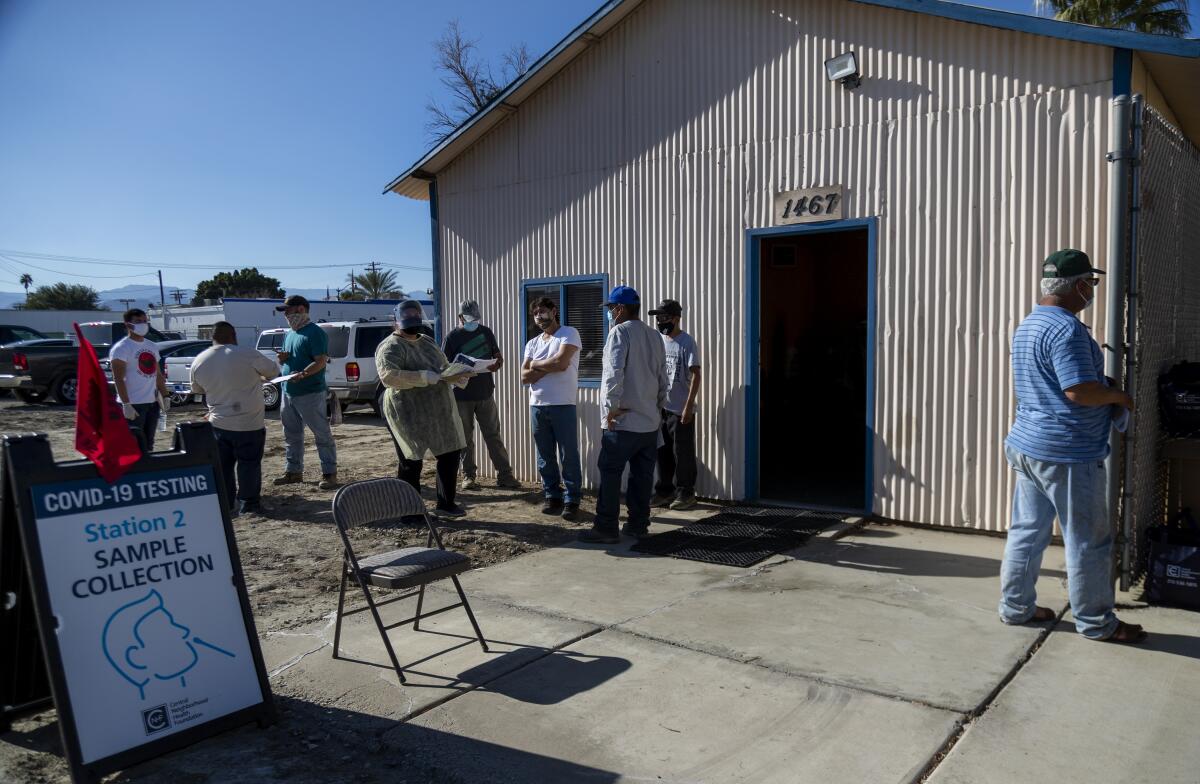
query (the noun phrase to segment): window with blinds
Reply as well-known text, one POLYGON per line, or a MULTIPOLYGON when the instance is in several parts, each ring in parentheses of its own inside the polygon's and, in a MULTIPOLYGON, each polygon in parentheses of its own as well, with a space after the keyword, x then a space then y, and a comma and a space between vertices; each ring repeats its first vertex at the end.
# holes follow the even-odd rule
POLYGON ((561 323, 573 327, 579 332, 582 346, 579 355, 579 382, 597 383, 601 380, 603 350, 607 332, 607 325, 602 304, 605 300, 607 289, 607 278, 598 276, 594 278, 575 278, 556 280, 541 280, 525 283, 523 287, 526 316, 525 336, 527 340, 537 335, 540 331, 528 313, 530 304, 536 299, 547 297, 555 302, 559 309, 561 323))

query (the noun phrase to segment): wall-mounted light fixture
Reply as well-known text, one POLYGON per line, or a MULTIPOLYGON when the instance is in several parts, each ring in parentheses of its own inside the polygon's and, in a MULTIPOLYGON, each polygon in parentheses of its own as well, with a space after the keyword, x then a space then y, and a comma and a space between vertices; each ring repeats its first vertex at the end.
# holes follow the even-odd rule
POLYGON ((861 75, 858 68, 857 59, 853 50, 824 61, 827 78, 831 81, 837 81, 850 90, 861 86, 861 75))

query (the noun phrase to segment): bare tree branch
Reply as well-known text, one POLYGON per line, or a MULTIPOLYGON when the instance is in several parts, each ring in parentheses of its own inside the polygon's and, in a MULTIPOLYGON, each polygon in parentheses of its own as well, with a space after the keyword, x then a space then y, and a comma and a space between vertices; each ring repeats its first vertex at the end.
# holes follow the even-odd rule
POLYGON ((426 107, 428 118, 425 128, 430 137, 437 142, 449 135, 464 121, 485 107, 512 81, 528 71, 532 59, 525 44, 516 45, 502 56, 501 83, 496 80, 491 65, 480 59, 477 46, 479 39, 467 39, 458 20, 452 20, 441 37, 434 44, 434 69, 440 73, 440 82, 447 89, 449 100, 444 104, 431 98, 426 107))

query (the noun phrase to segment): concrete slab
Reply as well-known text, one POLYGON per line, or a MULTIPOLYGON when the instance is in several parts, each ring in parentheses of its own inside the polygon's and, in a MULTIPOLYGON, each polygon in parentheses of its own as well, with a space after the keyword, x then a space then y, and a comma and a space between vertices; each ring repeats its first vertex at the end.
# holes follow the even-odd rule
POLYGON ((957 728, 957 714, 797 678, 609 630, 588 638, 420 716, 384 734, 383 742, 441 761, 445 769, 461 780, 497 782, 620 781, 733 782, 908 782, 957 728))
POLYGON ((974 722, 929 779, 930 784, 1003 784, 1020 781, 1153 782, 1157 784, 1194 784, 1200 780, 1200 744, 1196 740, 1197 701, 1200 694, 1200 613, 1152 607, 1120 612, 1123 620, 1144 625, 1152 635, 1145 645, 1134 646, 1092 642, 1079 637, 1072 624, 1063 622, 981 717, 974 722))
MULTIPOLYGON (((792 553, 798 560, 779 563, 757 574, 729 582, 617 627, 679 645, 841 685, 909 699, 966 713, 981 705, 1045 630, 1043 626, 1012 627, 1001 624, 996 614, 1003 543, 1001 539, 893 526, 871 526, 841 539, 807 546, 792 553)), ((1048 551, 1038 601, 1060 611, 1067 603, 1061 580, 1062 549, 1048 551)))
MULTIPOLYGON (((463 609, 455 609, 422 621, 419 633, 408 626, 390 630, 390 638, 409 683, 400 686, 381 639, 367 612, 353 616, 343 623, 340 655, 370 663, 332 659, 333 619, 293 632, 267 634, 262 647, 273 689, 283 695, 370 716, 401 720, 522 666, 554 649, 597 631, 594 625, 532 613, 479 599, 471 603, 491 651, 482 652, 463 609)), ((382 609, 384 622, 410 617, 415 608, 415 598, 382 609)), ((454 603, 456 595, 438 590, 427 595, 425 609, 434 609, 454 603)))
POLYGON ((693 593, 743 578, 749 572, 744 569, 639 554, 629 551, 635 540, 623 537, 621 544, 612 546, 574 544, 533 553, 471 574, 471 579, 463 584, 470 597, 480 596, 506 603, 601 625, 609 625, 642 615, 684 598, 693 593))

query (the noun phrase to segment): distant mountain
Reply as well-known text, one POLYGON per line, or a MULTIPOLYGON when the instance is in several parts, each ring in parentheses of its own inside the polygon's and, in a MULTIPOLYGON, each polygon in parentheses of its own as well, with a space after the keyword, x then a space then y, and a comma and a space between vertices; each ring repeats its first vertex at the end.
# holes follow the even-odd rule
POLYGON ((0 291, 0 308, 11 308, 16 303, 23 302, 25 298, 24 292, 8 292, 0 291))

